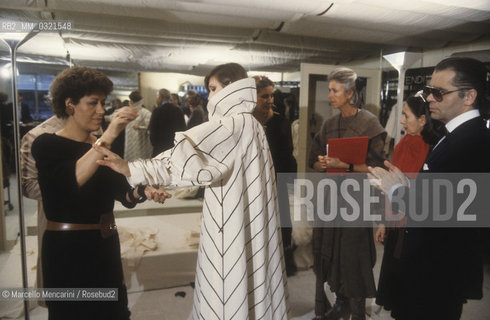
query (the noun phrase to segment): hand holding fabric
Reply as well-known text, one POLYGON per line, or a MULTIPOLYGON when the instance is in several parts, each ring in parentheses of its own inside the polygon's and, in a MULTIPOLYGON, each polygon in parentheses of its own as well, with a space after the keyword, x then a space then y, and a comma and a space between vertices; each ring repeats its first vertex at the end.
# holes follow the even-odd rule
POLYGON ((118 110, 113 117, 107 129, 104 134, 108 134, 115 139, 119 134, 126 126, 128 123, 137 118, 138 114, 138 110, 128 107, 123 107, 118 110))

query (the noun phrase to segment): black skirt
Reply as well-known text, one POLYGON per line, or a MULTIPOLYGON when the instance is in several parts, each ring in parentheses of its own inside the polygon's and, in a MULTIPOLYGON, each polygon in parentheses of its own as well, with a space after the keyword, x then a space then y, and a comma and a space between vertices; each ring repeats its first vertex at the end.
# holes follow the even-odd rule
POLYGON ((89 230, 87 231, 46 231, 43 238, 42 249, 43 278, 45 288, 113 288, 118 290, 117 301, 47 301, 49 315, 49 319, 129 319, 130 313, 128 307, 127 293, 124 282, 120 252, 119 238, 117 233, 108 238, 102 238, 99 230, 89 230))
POLYGON ((404 294, 399 253, 401 249, 401 244, 400 242, 403 237, 404 228, 387 228, 387 233, 384 245, 384 250, 376 298, 376 304, 382 306, 387 310, 391 311, 391 315, 393 318, 397 318, 405 313, 402 309, 404 299, 403 294, 404 294))

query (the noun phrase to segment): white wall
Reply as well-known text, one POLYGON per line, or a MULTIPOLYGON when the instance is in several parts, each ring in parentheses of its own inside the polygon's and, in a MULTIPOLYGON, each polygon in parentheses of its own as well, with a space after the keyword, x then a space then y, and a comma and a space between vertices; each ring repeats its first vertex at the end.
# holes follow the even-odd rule
POLYGON ((249 71, 248 74, 251 77, 257 75, 265 76, 269 78, 271 80, 275 82, 282 81, 300 81, 301 76, 301 72, 273 72, 253 71, 249 71))
MULTIPOLYGON (((454 46, 449 46, 444 48, 429 50, 422 53, 422 58, 414 63, 411 67, 412 68, 431 67, 436 65, 440 61, 454 53, 459 52, 490 50, 490 40, 483 40, 479 41, 476 41, 469 44, 465 44, 454 46)), ((352 62, 344 65, 353 68, 359 67, 368 68, 393 69, 386 59, 381 59, 379 57, 369 59, 352 62)))

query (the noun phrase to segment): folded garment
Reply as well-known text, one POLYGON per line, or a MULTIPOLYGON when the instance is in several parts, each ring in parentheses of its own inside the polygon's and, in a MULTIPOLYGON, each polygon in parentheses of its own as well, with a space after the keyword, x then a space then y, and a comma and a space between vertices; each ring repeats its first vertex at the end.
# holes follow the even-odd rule
POLYGON ((157 249, 156 233, 157 234, 159 229, 150 227, 136 228, 128 228, 119 226, 118 229, 121 247, 121 256, 128 267, 135 268, 137 267, 142 257, 146 251, 153 251, 157 249))

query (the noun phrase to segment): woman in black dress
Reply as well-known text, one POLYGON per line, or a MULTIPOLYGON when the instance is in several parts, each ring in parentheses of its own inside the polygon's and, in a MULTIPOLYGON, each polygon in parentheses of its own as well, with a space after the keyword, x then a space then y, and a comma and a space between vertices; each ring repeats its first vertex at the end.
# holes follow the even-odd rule
POLYGON ((268 77, 262 76, 254 76, 257 90, 257 104, 253 111, 254 116, 264 127, 272 158, 276 174, 283 173, 277 184, 279 210, 281 222, 281 230, 286 268, 287 277, 295 274, 297 270, 293 255, 292 228, 287 185, 286 181, 290 179, 296 171, 297 167, 296 161, 292 154, 293 150, 291 128, 289 121, 274 109, 274 83, 268 77))
POLYGON ((127 207, 131 208, 148 197, 163 202, 168 195, 162 190, 141 186, 131 188, 124 176, 120 175, 105 167, 100 167, 95 161, 103 157, 92 148, 94 144, 109 146, 130 121, 136 118, 138 112, 128 107, 119 109, 117 115, 99 139, 91 133, 100 129, 104 112, 104 101, 113 88, 112 82, 102 73, 93 69, 82 67, 72 67, 64 71, 56 77, 50 88, 54 113, 59 117, 67 119, 65 128, 53 134, 43 134, 33 142, 32 151, 39 173, 39 182, 48 223, 42 242, 42 259, 45 288, 117 288, 116 301, 47 301, 49 315, 49 319, 129 319, 130 314, 127 304, 127 295, 124 283, 121 261, 119 240, 113 214, 114 200, 118 200, 127 207))

